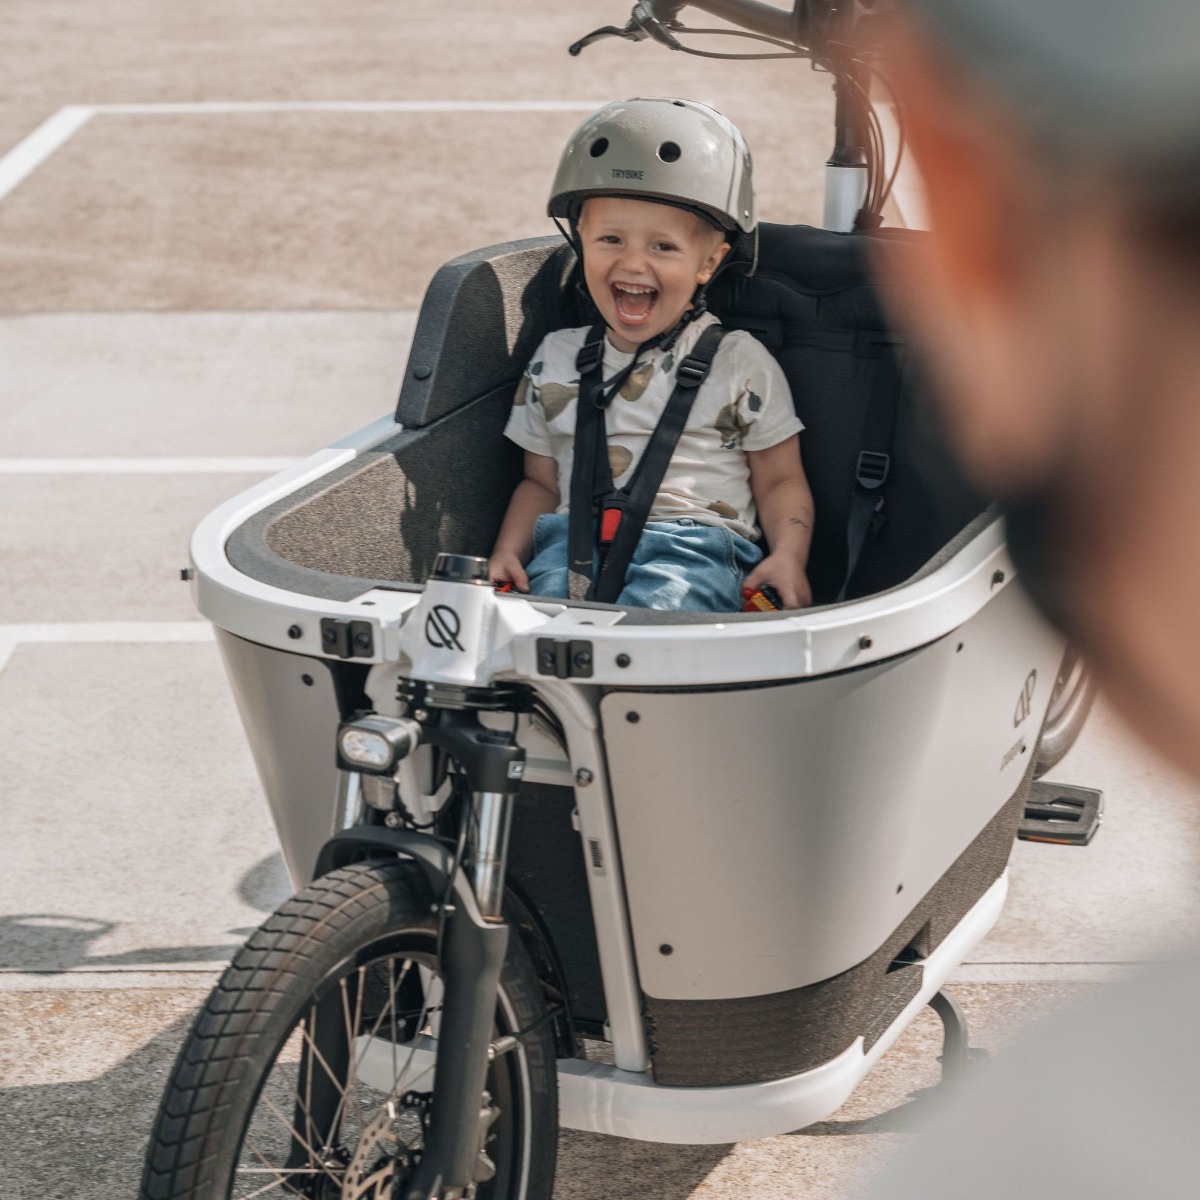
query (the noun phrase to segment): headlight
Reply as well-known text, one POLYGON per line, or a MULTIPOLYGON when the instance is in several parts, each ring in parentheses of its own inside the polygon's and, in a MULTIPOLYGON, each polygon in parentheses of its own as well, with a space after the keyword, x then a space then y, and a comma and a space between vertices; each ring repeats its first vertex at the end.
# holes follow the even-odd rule
POLYGON ((417 722, 405 719, 393 719, 372 715, 359 718, 340 726, 337 740, 339 755, 342 765, 354 770, 377 774, 392 774, 398 761, 403 758, 420 743, 421 727, 417 722))

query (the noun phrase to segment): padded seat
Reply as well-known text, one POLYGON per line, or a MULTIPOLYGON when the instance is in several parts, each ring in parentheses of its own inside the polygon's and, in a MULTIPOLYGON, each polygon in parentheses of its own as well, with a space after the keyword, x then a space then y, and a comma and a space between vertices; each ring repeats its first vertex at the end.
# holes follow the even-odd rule
POLYGON ((923 252, 922 235, 899 230, 870 236, 833 233, 807 226, 762 225, 758 270, 754 277, 721 277, 712 289, 711 307, 727 325, 754 333, 775 356, 786 374, 805 430, 801 435, 802 460, 814 495, 815 527, 808 572, 817 604, 834 601, 846 577, 847 527, 868 407, 899 391, 882 525, 866 544, 846 594, 851 599, 895 587, 915 573, 987 506, 985 500, 968 488, 944 446, 910 349, 890 327, 881 302, 884 295, 894 307, 903 301, 897 275, 905 257, 923 252))
MULTIPOLYGON (((520 453, 501 436, 517 382, 539 341, 548 331, 592 321, 570 249, 558 238, 539 238, 486 248, 453 260, 438 271, 425 295, 396 411, 403 430, 385 444, 263 509, 233 534, 227 548, 238 569, 274 585, 332 598, 350 598, 374 584, 423 583, 439 550, 486 555, 492 546, 509 497, 520 476, 520 453)), ((919 234, 845 235, 802 226, 763 225, 758 272, 753 277, 721 276, 711 290, 711 307, 727 325, 755 333, 777 358, 787 376, 805 429, 800 446, 815 502, 816 518, 809 574, 817 604, 835 601, 847 571, 846 529, 868 404, 879 396, 898 395, 883 527, 867 541, 847 594, 851 599, 896 587, 918 571, 984 509, 984 502, 964 485, 937 435, 910 353, 889 329, 879 298, 887 292, 899 303, 898 269, 905 256, 922 253, 919 234)), ((630 610, 630 623, 702 622, 707 615, 630 610)))

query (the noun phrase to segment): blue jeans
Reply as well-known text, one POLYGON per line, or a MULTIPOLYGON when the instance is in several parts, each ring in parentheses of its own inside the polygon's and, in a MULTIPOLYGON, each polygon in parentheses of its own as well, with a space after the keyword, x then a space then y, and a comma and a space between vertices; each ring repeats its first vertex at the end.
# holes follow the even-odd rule
MULTIPOLYGON (((702 524, 686 518, 672 521, 647 522, 626 573, 625 585, 617 600, 619 604, 656 609, 713 612, 736 612, 742 610, 741 586, 746 573, 763 558, 760 548, 723 526, 702 524)), ((567 597, 568 593, 568 538, 569 518, 567 514, 542 514, 536 521, 534 532, 534 556, 526 567, 532 595, 567 597)))

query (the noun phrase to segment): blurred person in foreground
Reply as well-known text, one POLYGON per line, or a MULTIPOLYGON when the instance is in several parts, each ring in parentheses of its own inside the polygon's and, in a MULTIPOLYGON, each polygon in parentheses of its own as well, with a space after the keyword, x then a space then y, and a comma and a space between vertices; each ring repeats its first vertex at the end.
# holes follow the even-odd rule
MULTIPOLYGON (((898 318, 909 325, 929 364, 952 441, 976 482, 1003 499, 1011 547, 1024 582, 1048 616, 1085 649, 1116 710, 1157 749, 1200 777, 1200 125, 1200 0, 903 0, 885 37, 884 68, 904 115, 910 146, 926 185, 932 246, 898 318)), ((1200 1197, 1200 947, 1040 1026, 932 1118, 870 1194, 874 1199, 1200 1197)))

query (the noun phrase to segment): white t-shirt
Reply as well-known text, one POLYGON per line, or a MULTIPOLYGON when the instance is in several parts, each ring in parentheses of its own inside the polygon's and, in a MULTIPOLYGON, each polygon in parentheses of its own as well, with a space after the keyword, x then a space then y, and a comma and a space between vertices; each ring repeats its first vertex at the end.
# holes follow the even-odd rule
MULTIPOLYGON (((705 382, 699 390, 648 519, 669 521, 687 517, 704 524, 723 525, 747 539, 759 539, 746 451, 768 449, 804 428, 796 415, 788 383, 777 362, 760 342, 744 331, 731 331, 725 336, 705 382)), ((568 512, 579 386, 576 358, 589 333, 588 326, 552 332, 539 345, 518 387, 504 434, 525 450, 556 459, 560 513, 568 512)), ((608 450, 615 486, 626 485, 675 387, 675 367, 686 357, 704 329, 717 319, 706 313, 688 326, 671 352, 657 349, 646 353, 607 409, 608 450)), ((621 353, 605 341, 602 376, 608 381, 629 364, 634 355, 621 353)))

